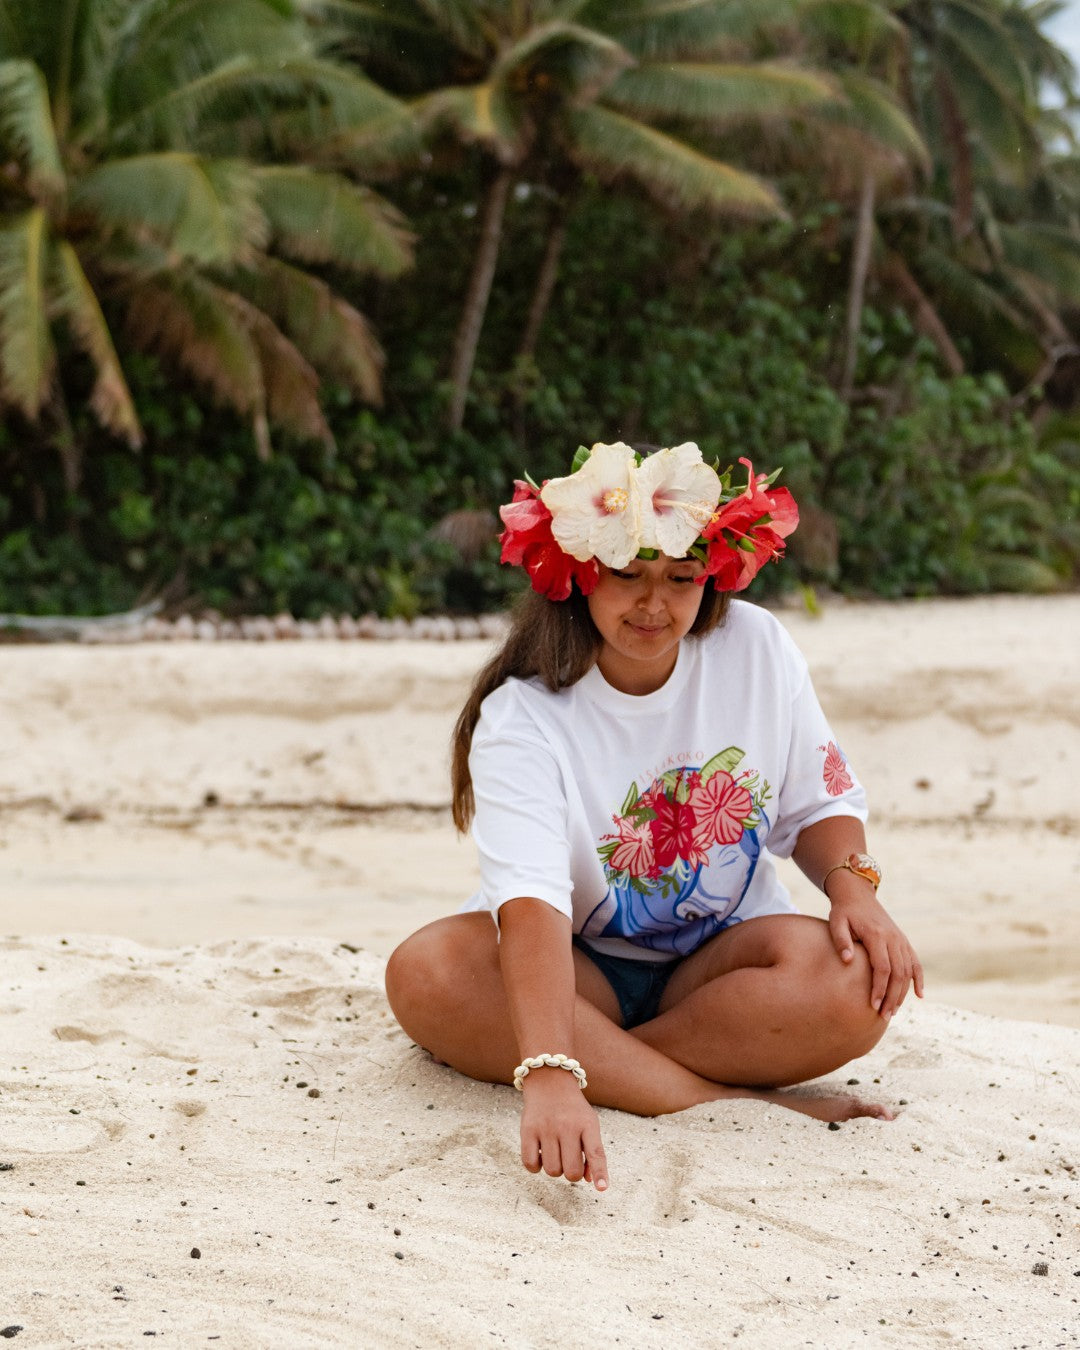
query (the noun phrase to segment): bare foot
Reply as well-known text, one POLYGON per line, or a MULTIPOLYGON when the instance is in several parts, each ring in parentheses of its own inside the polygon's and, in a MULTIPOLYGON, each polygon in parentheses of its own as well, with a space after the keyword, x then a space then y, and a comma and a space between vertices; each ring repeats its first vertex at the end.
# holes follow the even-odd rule
POLYGON ((756 1097, 827 1122, 840 1122, 865 1117, 887 1120, 895 1120, 895 1114, 882 1105, 868 1102, 848 1094, 818 1097, 805 1095, 791 1091, 762 1091, 751 1094, 756 1097))

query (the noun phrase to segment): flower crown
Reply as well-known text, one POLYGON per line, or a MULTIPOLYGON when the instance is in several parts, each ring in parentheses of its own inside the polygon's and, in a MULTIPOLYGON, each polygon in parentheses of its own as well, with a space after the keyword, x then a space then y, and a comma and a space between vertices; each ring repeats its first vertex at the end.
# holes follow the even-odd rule
POLYGON ((618 570, 635 558, 655 559, 661 552, 672 558, 694 557, 705 565, 698 583, 711 576, 718 591, 742 591, 765 563, 784 553, 784 540, 798 525, 798 508, 788 489, 771 487, 779 473, 755 475, 749 459, 739 459, 749 473, 745 489, 732 488, 730 468, 721 475, 716 464, 706 464, 694 442, 660 450, 644 458, 624 443, 578 447, 569 476, 546 480, 541 488, 530 478, 516 480, 513 500, 499 509, 506 530, 500 535, 502 563, 524 566, 534 590, 554 601, 566 600, 575 581, 583 595, 591 594, 599 578, 598 562, 618 570))

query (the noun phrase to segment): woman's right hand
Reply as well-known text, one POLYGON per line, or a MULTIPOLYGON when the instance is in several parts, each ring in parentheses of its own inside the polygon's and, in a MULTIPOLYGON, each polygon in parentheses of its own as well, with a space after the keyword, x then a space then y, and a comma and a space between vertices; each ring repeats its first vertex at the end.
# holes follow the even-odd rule
POLYGON ((552 1177, 563 1176, 572 1183, 585 1179, 601 1192, 608 1188, 607 1163, 601 1139, 597 1113, 585 1097, 574 1076, 565 1070, 547 1067, 529 1073, 523 1084, 524 1105, 520 1125, 522 1162, 528 1171, 535 1174, 542 1170, 552 1177))

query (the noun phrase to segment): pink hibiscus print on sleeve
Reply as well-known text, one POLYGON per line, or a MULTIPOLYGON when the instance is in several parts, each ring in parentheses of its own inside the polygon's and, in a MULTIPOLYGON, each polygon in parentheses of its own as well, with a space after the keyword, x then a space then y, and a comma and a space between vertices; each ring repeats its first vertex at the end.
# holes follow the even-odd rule
POLYGON ((737 843, 743 834, 746 820, 753 812, 753 798, 748 790, 735 782, 731 774, 721 769, 694 789, 688 803, 696 818, 695 841, 699 848, 707 851, 714 843, 727 844, 737 843))
POLYGON ((826 754, 823 770, 823 777, 827 792, 836 797, 854 786, 853 780, 848 771, 846 760, 835 742, 830 741, 827 746, 817 747, 826 754))

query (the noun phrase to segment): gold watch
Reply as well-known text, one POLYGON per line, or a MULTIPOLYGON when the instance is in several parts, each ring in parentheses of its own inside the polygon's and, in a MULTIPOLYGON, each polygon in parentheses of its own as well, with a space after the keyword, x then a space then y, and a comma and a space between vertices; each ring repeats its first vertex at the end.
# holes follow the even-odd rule
POLYGON ((822 889, 824 890, 829 876, 836 870, 846 869, 870 882, 876 891, 880 885, 882 878, 881 868, 877 861, 867 853, 859 852, 852 852, 841 862, 828 869, 822 880, 822 889))

